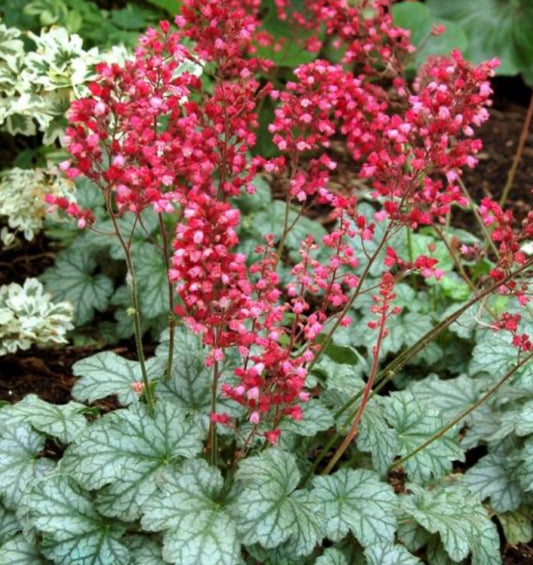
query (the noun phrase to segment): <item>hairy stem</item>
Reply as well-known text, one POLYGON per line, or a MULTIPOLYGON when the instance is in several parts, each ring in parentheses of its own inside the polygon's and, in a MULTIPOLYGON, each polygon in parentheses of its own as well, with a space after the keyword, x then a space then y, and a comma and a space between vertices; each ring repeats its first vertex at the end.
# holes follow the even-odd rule
POLYGON ((473 404, 448 424, 442 428, 422 444, 389 467, 389 472, 393 469, 405 463, 438 439, 442 437, 452 428, 473 412, 499 390, 506 382, 510 380, 517 370, 533 358, 533 352, 525 357, 511 369, 492 387, 473 404))

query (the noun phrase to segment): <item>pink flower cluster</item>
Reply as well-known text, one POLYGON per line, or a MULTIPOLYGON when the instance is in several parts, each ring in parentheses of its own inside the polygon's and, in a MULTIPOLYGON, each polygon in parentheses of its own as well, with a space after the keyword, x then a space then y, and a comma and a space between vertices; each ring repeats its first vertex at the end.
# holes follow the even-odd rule
MULTIPOLYGON (((304 14, 287 13, 288 2, 276 0, 278 13, 309 30, 324 28, 335 44, 347 47, 343 61, 358 71, 320 59, 297 68, 281 90, 265 79, 273 64, 257 57, 257 46, 268 40, 261 29, 259 0, 185 0, 174 32, 166 21, 143 35, 133 60, 122 65, 100 65, 98 80, 90 86, 91 96, 72 105, 67 141, 71 159, 64 167, 70 177, 85 175, 100 186, 113 213, 138 213, 150 206, 159 214, 174 214, 178 220, 169 275, 180 297, 177 312, 209 348, 208 363, 217 374, 229 348, 235 348, 242 360, 231 379, 220 378, 222 392, 243 407, 253 430, 275 443, 283 417, 299 420, 310 393, 304 389, 308 372, 320 347, 317 339, 329 321, 347 325, 351 297, 362 281, 354 273, 362 258, 354 254, 354 240, 359 242, 368 261, 365 243, 375 240, 376 226, 357 211, 355 199, 334 193, 330 182, 337 165, 330 152, 332 140, 342 136, 361 176, 370 180, 381 208, 374 221, 392 220, 390 226, 430 224, 443 218, 453 203, 465 204, 457 182, 463 168, 474 166, 481 146, 472 129, 486 120, 491 91, 488 81, 497 62, 472 67, 455 51, 451 57, 432 58, 418 75, 412 94, 401 77, 404 56, 411 52, 408 33, 393 26, 389 0, 364 0, 353 7, 343 0, 308 0, 304 14), (252 265, 236 250, 240 215, 230 199, 244 191, 253 192, 252 178, 263 171, 275 177, 287 192, 287 205, 299 204, 301 213, 314 202, 329 207, 332 227, 320 243, 304 237, 288 284, 281 285, 277 267, 284 260, 283 244, 289 225, 278 243, 271 234, 257 250, 252 265), (272 159, 249 155, 256 143, 258 102, 269 95, 276 107, 268 130, 280 154, 272 159), (207 64, 212 80, 208 89, 194 74, 182 72, 182 64, 207 64), (390 91, 376 82, 376 62, 387 69, 382 76, 392 82, 390 91), (327 251, 325 260, 317 260, 317 245, 327 251), (183 47, 184 37, 195 43, 191 51, 183 47)), ((380 330, 379 343, 386 335, 386 321, 399 310, 393 306, 395 277, 388 271, 382 277, 372 310, 379 320, 370 324, 380 330)), ((418 271, 425 277, 442 278, 437 260, 426 254, 405 262, 389 247, 384 261, 389 270, 418 271)), ((515 240, 508 234, 508 219, 488 204, 481 211, 485 220, 499 223, 492 238, 499 243, 502 256, 512 252, 512 262, 520 262, 515 240)), ((83 211, 52 201, 87 225, 93 222, 83 211)), ((228 414, 212 413, 212 424, 234 425, 228 414)), ((307 46, 316 51, 321 43, 317 35, 307 46)))

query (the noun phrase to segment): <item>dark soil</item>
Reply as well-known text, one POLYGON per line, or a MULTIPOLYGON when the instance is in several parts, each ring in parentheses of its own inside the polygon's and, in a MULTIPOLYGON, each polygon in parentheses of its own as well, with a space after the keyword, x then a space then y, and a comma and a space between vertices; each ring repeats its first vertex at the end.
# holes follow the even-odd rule
MULTIPOLYGON (((507 181, 508 173, 513 161, 524 122, 530 93, 517 79, 498 79, 495 83, 495 100, 490 119, 480 128, 480 136, 483 141, 484 147, 479 157, 479 165, 473 170, 469 170, 465 173, 464 182, 475 201, 487 196, 498 200, 507 181)), ((529 133, 524 151, 515 176, 508 203, 518 219, 523 218, 530 211, 533 200, 531 191, 533 187, 533 126, 529 133)))

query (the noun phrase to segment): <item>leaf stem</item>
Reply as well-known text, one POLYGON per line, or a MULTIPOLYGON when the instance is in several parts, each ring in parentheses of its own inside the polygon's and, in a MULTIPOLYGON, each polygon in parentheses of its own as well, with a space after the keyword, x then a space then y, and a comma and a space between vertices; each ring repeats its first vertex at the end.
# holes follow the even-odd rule
POLYGON ((499 390, 516 372, 516 371, 533 358, 533 353, 530 353, 512 368, 492 387, 473 404, 448 424, 442 428, 422 444, 389 467, 389 472, 396 467, 402 465, 417 454, 427 447, 432 443, 443 436, 452 428, 473 412, 499 390))

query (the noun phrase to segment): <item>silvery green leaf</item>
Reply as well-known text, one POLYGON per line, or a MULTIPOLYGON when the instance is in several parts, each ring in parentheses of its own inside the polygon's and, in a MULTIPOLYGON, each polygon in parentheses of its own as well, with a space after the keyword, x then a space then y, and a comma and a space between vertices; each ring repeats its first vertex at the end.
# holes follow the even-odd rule
POLYGON ((72 479, 57 474, 35 483, 27 502, 30 508, 30 518, 33 526, 43 534, 42 551, 45 556, 62 565, 130 565, 129 553, 125 546, 119 541, 125 531, 121 526, 101 517, 94 507, 89 497, 72 479))
POLYGON ((371 453, 373 465, 380 474, 384 475, 398 452, 398 441, 397 432, 387 424, 384 414, 382 403, 380 397, 376 397, 370 401, 364 411, 360 425, 357 440, 357 447, 362 451, 371 453))
MULTIPOLYGON (((427 490, 415 485, 409 485, 412 494, 402 497, 402 510, 414 519, 429 532, 434 534, 438 533, 448 555, 452 560, 462 561, 474 550, 473 561, 478 565, 490 565, 499 561, 490 560, 484 563, 485 556, 499 547, 499 539, 497 531, 494 525, 489 519, 483 506, 465 491, 457 488, 448 490, 436 488, 432 490, 427 490)), ((496 550, 497 556, 499 556, 499 549, 496 550)))
POLYGON ((125 541, 133 561, 131 565, 166 565, 167 562, 164 561, 162 555, 162 544, 154 539, 151 539, 145 536, 132 536, 125 539, 125 541))
POLYGON ((328 538, 334 541, 339 541, 350 532, 365 547, 377 542, 393 542, 396 528, 396 511, 398 507, 398 502, 391 486, 381 481, 375 472, 366 470, 356 470, 342 469, 329 476, 319 476, 314 479, 313 486, 313 494, 322 504, 324 519, 324 530, 328 538))
POLYGON ((302 405, 302 419, 297 421, 290 418, 285 418, 282 422, 281 427, 282 431, 292 432, 300 436, 309 437, 313 437, 319 432, 329 429, 333 426, 334 422, 333 414, 318 400, 312 400, 302 405))
POLYGON ((93 274, 97 264, 91 253, 85 249, 61 251, 57 256, 55 265, 47 270, 41 277, 47 289, 55 299, 68 301, 72 303, 75 309, 75 319, 76 325, 84 325, 93 318, 95 311, 103 311, 107 308, 113 289, 113 282, 103 274, 93 274))
POLYGON ((464 475, 461 484, 482 501, 490 497, 491 504, 497 512, 506 512, 517 509, 521 502, 522 490, 518 481, 514 476, 515 462, 504 454, 492 453, 482 458, 473 466, 468 469, 464 475))
POLYGON ((420 404, 433 409, 439 410, 446 418, 451 420, 458 416, 471 406, 477 400, 482 389, 483 381, 472 379, 464 375, 451 379, 440 379, 437 375, 433 374, 421 380, 412 382, 409 386, 408 389, 420 404))
POLYGON ((237 565, 240 560, 240 544, 234 522, 225 509, 220 497, 224 484, 220 471, 214 467, 210 467, 204 460, 192 460, 184 463, 176 472, 163 474, 161 492, 154 495, 144 504, 142 524, 145 529, 152 531, 164 531, 163 557, 168 562, 177 564, 192 563, 199 565, 211 565, 215 563, 222 565, 237 565))
MULTIPOLYGON (((210 410, 211 396, 211 375, 205 364, 205 352, 197 336, 184 327, 177 327, 175 332, 173 362, 170 379, 161 378, 157 390, 158 397, 169 402, 176 402, 187 414, 193 414, 198 419, 205 420, 210 410)), ((160 360, 161 366, 165 367, 169 352, 168 337, 168 332, 165 332, 161 342, 156 351, 156 356, 160 360)))
POLYGON ((4 503, 8 509, 16 509, 23 495, 34 480, 52 472, 55 463, 49 459, 39 457, 45 445, 45 437, 33 430, 29 424, 20 422, 10 426, 5 426, 0 432, 0 494, 4 503))
MULTIPOLYGON (((495 381, 501 378, 510 370, 515 366, 518 360, 518 351, 511 343, 512 337, 508 332, 504 333, 485 330, 479 334, 477 343, 473 351, 472 358, 470 365, 470 375, 485 374, 490 375, 495 381)), ((531 388, 533 384, 532 371, 533 364, 531 360, 515 372, 512 382, 522 386, 531 388)))
POLYGON ((365 550, 364 554, 367 560, 368 565, 422 565, 422 561, 410 553, 406 548, 401 545, 389 543, 379 543, 368 546, 365 550))
POLYGON ((520 509, 515 511, 501 514, 498 514, 498 519, 503 529, 506 541, 513 546, 521 543, 529 543, 533 537, 533 513, 530 511, 520 509))
POLYGON ((409 551, 416 552, 428 543, 430 536, 430 534, 413 519, 405 516, 402 516, 399 520, 397 536, 399 541, 403 543, 409 551))
MULTIPOLYGON (((142 374, 139 362, 126 359, 112 352, 102 352, 81 360, 73 365, 73 374, 79 378, 72 390, 73 397, 84 402, 92 402, 116 394, 121 405, 128 405, 139 400, 139 395, 132 390, 131 384, 142 382, 142 374)), ((146 362, 146 367, 149 377, 156 378, 160 376, 163 371, 161 362, 154 357, 146 362)))
POLYGON ((495 525, 490 519, 485 519, 482 524, 478 525, 474 534, 474 538, 472 544, 472 565, 502 565, 499 534, 495 525))
POLYGON ((25 397, 18 403, 4 407, 0 412, 0 422, 4 425, 17 422, 26 422, 42 433, 55 437, 63 443, 71 443, 87 426, 87 420, 81 412, 86 407, 76 402, 70 402, 64 405, 55 405, 42 400, 33 393, 25 397))
POLYGON ((515 433, 519 436, 525 436, 529 435, 533 433, 533 400, 530 400, 523 405, 520 410, 520 416, 516 425, 515 429, 515 433))
POLYGON ((241 462, 235 476, 236 480, 234 488, 235 496, 231 504, 230 511, 234 518, 243 543, 248 544, 258 543, 267 549, 276 547, 287 541, 294 555, 308 555, 322 536, 321 531, 322 516, 316 498, 305 491, 296 491, 300 476, 294 455, 272 448, 259 455, 247 458, 241 462))
MULTIPOLYGON (((449 326, 449 330, 460 338, 467 340, 471 339, 474 331, 478 325, 478 321, 476 319, 476 310, 468 309, 462 314, 449 326)), ((446 309, 445 309, 440 316, 440 321, 444 320, 461 308, 466 303, 455 303, 446 309)))
POLYGON ((36 546, 30 543, 21 535, 20 535, 8 541, 4 545, 0 546, 0 565, 50 565, 53 563, 44 557, 36 546))
MULTIPOLYGON (((442 428, 446 423, 437 411, 421 406, 411 393, 404 391, 391 394, 388 400, 385 415, 389 423, 396 430, 399 444, 399 454, 403 456, 408 454, 420 446, 442 428)), ((409 459, 404 465, 406 472, 411 479, 422 483, 432 478, 440 478, 452 470, 452 462, 456 460, 464 461, 464 454, 454 437, 457 433, 452 429, 445 435, 434 441, 421 451, 409 459)))
POLYGON ((5 508, 0 504, 0 544, 4 543, 8 540, 14 537, 16 533, 22 529, 20 525, 14 512, 10 511, 5 508))
POLYGON ((144 405, 132 405, 127 409, 117 410, 106 415, 86 430, 78 440, 67 449, 61 464, 62 471, 71 476, 87 489, 102 489, 97 496, 97 508, 106 516, 117 517, 129 521, 139 517, 142 505, 157 491, 157 472, 169 465, 184 458, 194 457, 202 448, 201 433, 198 427, 188 421, 178 406, 164 402, 157 402, 153 418, 144 405))

